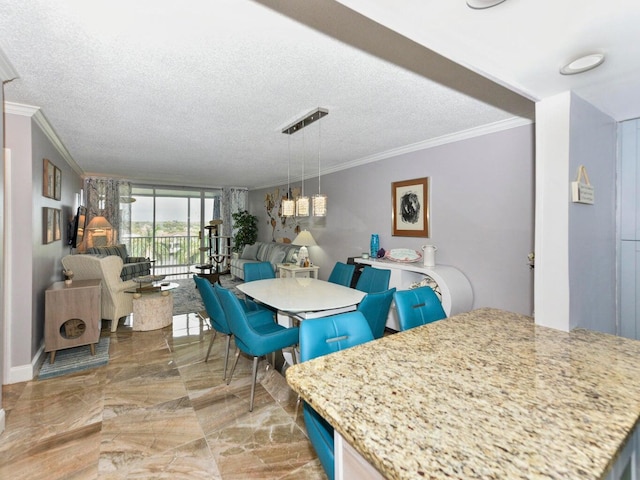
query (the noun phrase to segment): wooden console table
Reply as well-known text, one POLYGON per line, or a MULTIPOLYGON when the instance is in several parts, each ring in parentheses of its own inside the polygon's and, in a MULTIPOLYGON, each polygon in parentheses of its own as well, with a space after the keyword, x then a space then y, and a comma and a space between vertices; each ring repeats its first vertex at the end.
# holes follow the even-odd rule
POLYGON ((50 363, 54 363, 56 352, 62 349, 85 345, 90 345, 91 354, 95 356, 95 345, 99 341, 101 326, 101 279, 93 280, 75 280, 69 286, 62 281, 52 284, 45 292, 45 352, 50 352, 50 363))

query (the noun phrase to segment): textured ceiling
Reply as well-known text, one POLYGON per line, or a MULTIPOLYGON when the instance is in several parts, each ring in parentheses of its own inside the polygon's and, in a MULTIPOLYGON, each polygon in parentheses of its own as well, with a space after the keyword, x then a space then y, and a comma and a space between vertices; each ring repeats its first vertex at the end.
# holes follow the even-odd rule
POLYGON ((533 101, 571 89, 618 120, 640 116, 638 32, 640 1, 509 0, 490 10, 469 10, 464 1, 316 0, 308 2, 268 0, 166 1, 0 0, 0 47, 20 76, 5 85, 5 101, 39 106, 76 163, 86 174, 107 174, 139 181, 177 185, 246 186, 253 188, 285 183, 290 150, 292 179, 300 177, 304 155, 306 175, 316 174, 319 151, 324 173, 378 159, 459 134, 533 119, 533 101), (557 69, 574 55, 593 49, 606 52, 608 58, 600 69, 573 77, 560 76, 557 69), (329 116, 289 138, 281 129, 317 106, 329 109, 329 116))

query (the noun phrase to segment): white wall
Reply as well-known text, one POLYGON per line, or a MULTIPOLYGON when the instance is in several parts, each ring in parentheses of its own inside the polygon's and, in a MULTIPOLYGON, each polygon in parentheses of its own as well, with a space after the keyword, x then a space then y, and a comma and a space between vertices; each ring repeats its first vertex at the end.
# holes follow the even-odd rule
MULTIPOLYGON (((527 254, 533 250, 534 196, 534 179, 533 124, 447 144, 322 176, 322 191, 329 196, 329 213, 326 219, 303 221, 300 226, 311 231, 320 246, 309 249, 312 260, 321 267, 320 278, 327 278, 334 263, 369 250, 370 233, 378 233, 382 248, 418 248, 425 243, 438 246, 437 263, 455 265, 470 279, 475 295, 474 307, 491 306, 530 315, 533 307, 533 273, 527 265, 527 254), (431 238, 395 237, 391 235, 391 182, 430 176, 431 186, 431 238)), ((275 189, 250 191, 250 211, 260 217, 259 238, 270 242, 272 235, 263 199, 275 189)), ((317 181, 305 181, 305 193, 312 194, 317 190, 317 181)))

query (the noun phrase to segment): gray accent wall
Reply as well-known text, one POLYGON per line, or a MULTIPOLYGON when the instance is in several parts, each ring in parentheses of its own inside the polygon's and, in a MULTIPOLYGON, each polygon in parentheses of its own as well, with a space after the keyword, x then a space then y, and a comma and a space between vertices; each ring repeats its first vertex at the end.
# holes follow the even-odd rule
POLYGON ((615 120, 575 94, 571 94, 570 127, 569 176, 574 181, 580 164, 585 166, 591 183, 595 188, 595 201, 593 205, 569 203, 569 259, 570 329, 581 327, 616 335, 616 186, 617 125, 615 120))
POLYGON ((6 291, 11 298, 12 314, 6 321, 11 322, 9 343, 11 348, 5 383, 13 383, 31 379, 43 348, 44 330, 44 291, 55 281, 62 280, 61 257, 70 252, 66 242, 66 223, 71 215, 76 193, 81 189, 81 178, 67 163, 47 136, 31 116, 6 113, 4 126, 5 130, 6 145, 12 152, 10 191, 11 201, 10 224, 5 234, 11 238, 9 255, 12 265, 6 291), (62 172, 62 191, 60 200, 42 197, 43 158, 50 159, 62 172), (43 244, 43 206, 62 210, 62 239, 46 245, 43 244), (31 297, 24 294, 31 291, 31 297))
MULTIPOLYGON (((259 217, 259 240, 266 241, 282 237, 295 238, 294 227, 309 229, 318 243, 317 247, 310 247, 310 255, 313 262, 321 267, 320 278, 326 279, 334 263, 368 251, 370 235, 376 232, 380 237, 380 246, 386 249, 407 248, 420 249, 421 245, 432 244, 437 246, 436 262, 456 266, 469 278, 474 292, 474 308, 489 306, 530 315, 533 309, 533 272, 527 264, 527 254, 534 251, 534 125, 528 125, 457 141, 379 161, 322 176, 322 192, 328 194, 328 217, 321 219, 289 220, 282 229, 282 219, 277 216, 277 208, 267 210, 265 198, 279 197, 273 191, 285 192, 287 186, 250 191, 250 211, 259 217), (420 238, 392 236, 391 213, 391 182, 430 177, 430 238, 420 238)), ((311 195, 317 191, 317 178, 305 181, 305 193, 311 195)), ((283 171, 286 175, 287 163, 283 161, 283 171)), ((315 166, 309 163, 307 168, 313 170, 315 166)))

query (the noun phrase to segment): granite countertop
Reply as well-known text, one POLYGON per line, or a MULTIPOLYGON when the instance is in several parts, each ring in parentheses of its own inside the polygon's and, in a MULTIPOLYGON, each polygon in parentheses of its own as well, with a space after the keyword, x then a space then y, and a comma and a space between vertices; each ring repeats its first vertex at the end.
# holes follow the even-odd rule
POLYGON ((388 479, 440 478, 483 478, 508 479, 526 478, 599 479, 605 474, 614 458, 637 423, 640 413, 640 342, 577 328, 569 333, 535 325, 532 318, 494 309, 480 309, 293 366, 286 371, 288 383, 341 433, 343 437, 388 479))

